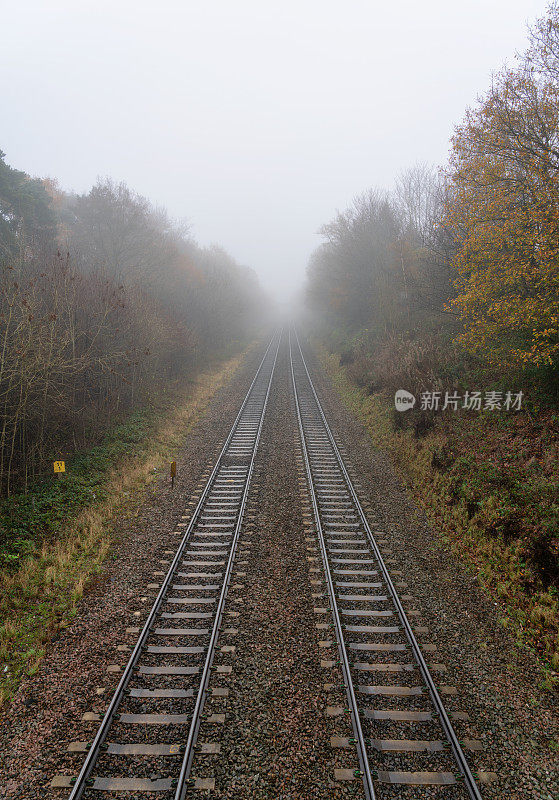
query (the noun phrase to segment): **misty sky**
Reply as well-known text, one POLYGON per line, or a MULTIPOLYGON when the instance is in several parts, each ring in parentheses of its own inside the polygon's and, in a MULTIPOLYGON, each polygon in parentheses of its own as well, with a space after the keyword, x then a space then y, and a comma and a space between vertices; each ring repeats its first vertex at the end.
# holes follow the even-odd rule
POLYGON ((146 2, 142 0, 58 0, 0 2, 0 67, 2 78, 0 148, 7 153, 7 162, 34 175, 57 177, 63 188, 85 191, 101 175, 124 181, 178 218, 186 218, 200 244, 220 243, 239 261, 257 270, 265 286, 285 297, 301 283, 309 254, 320 240, 315 231, 356 195, 372 185, 390 187, 399 171, 417 161, 444 162, 452 129, 470 103, 489 86, 490 73, 526 45, 526 23, 545 13, 545 0, 424 0, 420 2, 329 0, 198 0, 146 2))

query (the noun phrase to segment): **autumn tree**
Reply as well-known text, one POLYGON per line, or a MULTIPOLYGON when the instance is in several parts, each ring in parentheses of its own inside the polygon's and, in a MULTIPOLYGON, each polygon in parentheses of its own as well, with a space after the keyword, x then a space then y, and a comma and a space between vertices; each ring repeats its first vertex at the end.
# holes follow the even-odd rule
POLYGON ((506 69, 496 77, 487 95, 470 111, 455 133, 449 172, 452 188, 447 204, 445 223, 454 233, 458 244, 454 260, 457 294, 452 303, 465 323, 464 344, 499 365, 539 366, 557 364, 559 357, 559 68, 559 12, 552 6, 549 19, 538 24, 533 34, 531 49, 516 69, 506 69))
POLYGON ((371 190, 357 197, 350 207, 321 228, 319 232, 326 240, 313 255, 309 265, 309 298, 312 305, 328 317, 353 329, 374 325, 384 330, 393 328, 405 303, 405 279, 394 245, 400 231, 400 221, 389 193, 371 190))
POLYGON ((435 325, 441 324, 441 315, 449 313, 445 305, 452 294, 451 265, 454 248, 453 239, 440 223, 448 188, 445 176, 428 164, 419 163, 403 171, 397 178, 394 193, 394 205, 400 220, 400 228, 398 238, 394 245, 404 281, 409 325, 415 329, 431 318, 435 325))
POLYGON ((99 179, 87 194, 68 196, 63 216, 68 234, 69 246, 79 260, 84 269, 102 271, 119 280, 153 282, 159 278, 176 255, 175 238, 184 234, 184 229, 177 229, 164 210, 153 207, 149 201, 129 188, 125 183, 116 183, 108 179, 99 179))
POLYGON ((392 192, 371 190, 357 197, 349 208, 342 212, 318 231, 326 240, 311 256, 308 269, 308 298, 317 318, 332 326, 338 326, 350 332, 367 329, 373 338, 401 335, 412 335, 428 322, 431 329, 443 326, 448 313, 444 306, 451 292, 450 267, 451 239, 439 224, 446 187, 445 180, 432 168, 424 164, 418 164, 401 173, 392 192))

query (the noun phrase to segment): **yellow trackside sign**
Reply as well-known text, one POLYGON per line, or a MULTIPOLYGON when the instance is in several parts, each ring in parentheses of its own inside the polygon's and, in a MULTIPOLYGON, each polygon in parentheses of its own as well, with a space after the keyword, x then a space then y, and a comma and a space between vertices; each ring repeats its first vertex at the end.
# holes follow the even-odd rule
POLYGON ((65 462, 63 461, 54 461, 54 473, 64 473, 65 471, 65 462))
POLYGON ((171 477, 175 477, 177 468, 176 461, 172 461, 170 467, 170 473, 171 477))

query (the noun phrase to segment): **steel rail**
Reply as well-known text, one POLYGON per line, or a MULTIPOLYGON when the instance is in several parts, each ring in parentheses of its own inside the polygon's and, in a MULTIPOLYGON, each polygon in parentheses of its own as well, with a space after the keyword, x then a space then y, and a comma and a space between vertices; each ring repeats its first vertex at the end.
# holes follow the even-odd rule
POLYGON ((224 607, 236 553, 237 545, 244 517, 244 512, 250 487, 251 479, 263 425, 282 335, 280 333, 264 401, 261 415, 249 466, 232 544, 226 569, 223 587, 221 592, 204 667, 189 732, 175 796, 175 800, 183 800, 187 792, 190 771, 194 754, 194 749, 200 724, 207 693, 207 689, 224 607))
POLYGON ((340 658, 353 729, 356 742, 361 775, 367 800, 375 800, 376 796, 373 783, 373 779, 367 755, 365 737, 362 729, 355 692, 351 675, 349 659, 344 641, 342 625, 335 597, 333 580, 327 554, 322 525, 319 512, 307 448, 294 369, 290 330, 289 335, 289 345, 291 374, 300 436, 303 453, 309 491, 313 508, 315 521, 325 573, 340 658))
POLYGON ((231 442, 254 387, 263 368, 274 341, 278 335, 278 343, 271 375, 273 376, 281 336, 276 333, 271 339, 243 401, 197 504, 187 528, 169 568, 145 623, 99 727, 67 800, 77 800, 82 797, 102 749, 103 744, 123 698, 139 658, 157 615, 162 605, 175 572, 197 522, 220 467, 223 458, 231 442))
POLYGON ((395 606, 403 628, 424 681, 427 686, 432 701, 446 736, 470 797, 474 800, 482 800, 481 795, 455 732, 448 716, 408 619, 392 581, 348 473, 343 459, 327 421, 309 373, 296 330, 295 336, 302 364, 304 368, 313 397, 329 440, 372 549, 379 564, 383 577, 395 606))

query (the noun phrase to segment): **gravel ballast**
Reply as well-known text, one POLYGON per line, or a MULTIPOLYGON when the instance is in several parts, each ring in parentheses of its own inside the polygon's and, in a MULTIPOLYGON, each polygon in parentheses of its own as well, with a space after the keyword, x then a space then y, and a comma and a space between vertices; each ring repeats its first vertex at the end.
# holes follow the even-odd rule
MULTIPOLYGON (((215 664, 231 666, 231 672, 212 677, 211 687, 228 690, 208 699, 208 713, 226 713, 225 724, 202 723, 199 741, 219 746, 219 753, 195 756, 192 775, 215 778, 215 790, 202 796, 213 798, 296 800, 363 797, 360 781, 333 782, 334 768, 356 768, 354 751, 331 748, 330 736, 351 736, 349 719, 327 716, 326 708, 341 701, 325 684, 340 684, 339 668, 321 666, 321 660, 337 658, 318 644, 328 636, 317 625, 331 620, 319 616, 322 568, 316 556, 289 376, 287 347, 280 349, 230 592, 226 605, 227 625, 237 630, 226 643, 235 645, 234 652, 216 655, 215 664)), ((324 410, 339 444, 344 448, 361 501, 370 505, 370 517, 380 525, 396 562, 393 569, 404 573, 421 615, 417 623, 429 627, 429 641, 437 645, 437 660, 447 667, 445 682, 458 688, 451 707, 468 712, 471 720, 459 730, 460 736, 483 741, 483 750, 471 756, 475 769, 498 773, 497 781, 481 787, 484 798, 555 800, 559 795, 557 743, 559 728, 555 698, 538 689, 540 674, 531 654, 517 648, 499 621, 498 609, 452 551, 445 546, 406 493, 387 456, 373 448, 365 428, 345 407, 308 347, 305 352, 324 410)), ((128 655, 118 647, 135 644, 126 627, 141 625, 157 592, 147 588, 177 545, 176 527, 223 442, 265 348, 253 350, 233 380, 217 392, 206 413, 190 433, 178 463, 182 465, 174 492, 163 482, 142 503, 136 518, 122 521, 119 538, 101 576, 84 597, 75 621, 51 643, 37 674, 23 684, 2 719, 0 734, 0 796, 14 798, 64 797, 46 788, 55 774, 76 774, 84 755, 65 753, 68 741, 93 739, 97 724, 82 722, 84 712, 103 712, 119 677, 106 666, 124 664, 128 655)), ((412 788, 385 792, 379 786, 379 797, 413 797, 412 788)))
MULTIPOLYGON (((331 735, 351 735, 350 721, 327 718, 324 711, 332 701, 323 683, 342 678, 331 669, 320 667, 321 659, 328 658, 318 645, 325 636, 316 626, 317 618, 313 611, 318 602, 311 595, 319 590, 310 583, 321 577, 320 565, 308 559, 306 536, 313 536, 304 526, 306 489, 297 461, 298 439, 289 379, 287 347, 281 348, 257 460, 257 473, 249 499, 246 529, 240 544, 246 562, 238 567, 244 590, 232 593, 228 607, 238 612, 233 670, 227 682, 229 697, 219 705, 227 717, 221 732, 221 754, 212 761, 211 773, 216 779, 216 798, 273 798, 279 800, 302 798, 363 797, 360 782, 333 784, 335 767, 358 767, 354 755, 330 748, 331 735)), ((210 739, 209 725, 201 730, 201 739, 210 739)))

